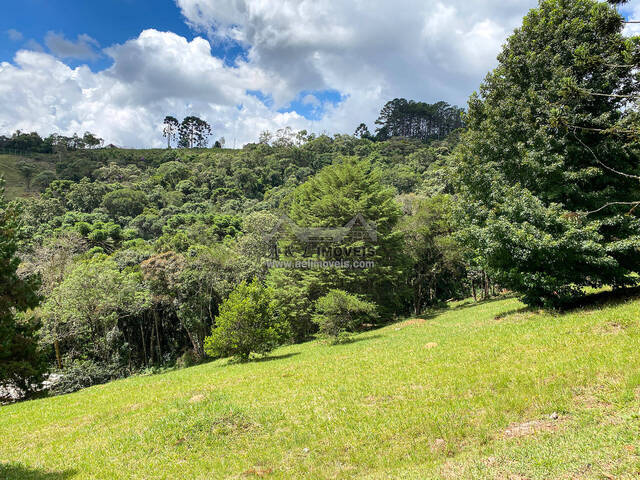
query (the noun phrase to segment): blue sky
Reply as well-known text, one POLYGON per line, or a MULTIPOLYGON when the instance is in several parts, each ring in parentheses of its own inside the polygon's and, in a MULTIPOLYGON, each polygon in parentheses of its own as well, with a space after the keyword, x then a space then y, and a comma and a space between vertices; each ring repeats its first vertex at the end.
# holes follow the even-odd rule
MULTIPOLYGON (((80 35, 87 34, 96 40, 102 48, 136 37, 145 28, 152 27, 162 31, 171 31, 191 39, 195 35, 185 22, 177 5, 171 0, 154 0, 150 1, 130 0, 22 0, 18 2, 7 2, 3 8, 0 17, 0 31, 4 33, 0 46, 0 61, 11 61, 18 49, 32 46, 31 41, 35 41, 46 50, 45 41, 46 34, 51 31, 63 34, 67 39, 74 40, 80 35), (7 32, 13 29, 21 34, 22 39, 11 40, 7 32)), ((74 66, 80 63, 86 63, 96 70, 104 69, 112 63, 105 54, 98 59, 81 61, 72 59, 66 63, 74 66)))
MULTIPOLYGON (((47 35, 55 34, 57 38, 77 43, 79 36, 87 35, 96 42, 86 42, 95 52, 95 56, 66 56, 61 59, 71 67, 86 65, 95 72, 107 69, 114 61, 101 50, 106 47, 137 37, 143 29, 152 28, 161 31, 169 31, 191 40, 195 37, 204 35, 201 31, 194 31, 188 24, 174 0, 22 0, 6 6, 0 19, 0 31, 3 35, 0 44, 0 61, 11 62, 19 49, 41 49, 46 52, 57 53, 47 46, 47 35)), ((285 105, 277 108, 277 112, 296 112, 311 121, 322 118, 325 105, 337 105, 343 97, 337 90, 327 89, 315 91, 303 91, 285 105), (314 95, 318 101, 304 101, 309 95, 314 95)), ((246 58, 247 50, 236 42, 228 40, 212 44, 211 52, 213 56, 223 59, 228 66, 232 66, 237 58, 246 58)), ((272 96, 260 91, 252 91, 254 95, 263 100, 266 106, 273 106, 272 96)))
MULTIPOLYGON (((371 0, 364 2, 329 0, 25 0, 4 3, 0 20, 0 135, 19 130, 66 134, 92 132, 120 146, 163 146, 162 121, 165 115, 199 115, 213 126, 215 138, 225 137, 228 146, 255 141, 262 131, 288 127, 320 133, 352 133, 362 121, 374 130, 374 122, 386 101, 399 97, 429 102, 444 101, 464 107, 467 100, 493 66, 504 41, 539 0, 371 0)), ((640 20, 640 0, 632 0, 624 9, 625 14, 640 20)), ((640 33, 640 25, 632 25, 628 32, 640 33)))

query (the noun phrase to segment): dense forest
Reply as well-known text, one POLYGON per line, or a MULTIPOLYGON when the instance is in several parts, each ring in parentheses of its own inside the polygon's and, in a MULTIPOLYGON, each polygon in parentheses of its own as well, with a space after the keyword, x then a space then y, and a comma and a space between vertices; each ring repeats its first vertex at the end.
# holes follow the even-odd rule
POLYGON ((10 202, 0 195, 0 382, 29 391, 47 370, 64 374, 53 390, 61 393, 150 369, 189 365, 211 358, 234 356, 244 361, 286 342, 301 342, 318 335, 334 342, 348 341, 350 332, 373 327, 411 313, 417 315, 448 300, 470 296, 480 300, 505 289, 519 294, 528 305, 560 308, 580 297, 586 288, 636 286, 640 269, 640 170, 638 136, 638 37, 623 37, 624 20, 611 5, 591 0, 546 0, 530 13, 502 48, 497 69, 489 73, 465 111, 442 101, 434 104, 395 98, 382 108, 374 136, 363 123, 353 135, 316 135, 287 129, 263 135, 241 149, 205 148, 212 131, 196 117, 163 120, 168 149, 132 150, 99 147, 104 143, 95 135, 44 138, 20 132, 0 139, 0 148, 30 151, 20 161, 30 192, 10 202), (346 225, 359 215, 375 227, 375 242, 356 235, 342 236, 309 252, 296 229, 323 233, 346 225), (273 265, 275 250, 279 261, 370 260, 367 268, 291 268, 273 265), (283 218, 297 228, 282 229, 283 218))

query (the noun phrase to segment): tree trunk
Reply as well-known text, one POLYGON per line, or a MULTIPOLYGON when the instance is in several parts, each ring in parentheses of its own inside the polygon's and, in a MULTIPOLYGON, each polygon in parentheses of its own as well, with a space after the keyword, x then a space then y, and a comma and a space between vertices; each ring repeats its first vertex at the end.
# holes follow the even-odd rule
POLYGON ((63 367, 60 350, 58 338, 54 340, 54 345, 58 369, 62 369, 63 367))
POLYGON ((156 310, 154 310, 154 320, 156 336, 157 349, 158 357, 159 361, 162 357, 162 354, 161 347, 159 331, 158 324, 158 315, 156 310))
POLYGON ((485 300, 489 298, 490 294, 489 292, 489 288, 488 277, 485 271, 483 271, 483 276, 484 298, 485 300))
POLYGON ((148 359, 147 355, 146 342, 142 323, 140 323, 140 329, 142 341, 143 348, 144 362, 147 367, 148 365, 148 359))

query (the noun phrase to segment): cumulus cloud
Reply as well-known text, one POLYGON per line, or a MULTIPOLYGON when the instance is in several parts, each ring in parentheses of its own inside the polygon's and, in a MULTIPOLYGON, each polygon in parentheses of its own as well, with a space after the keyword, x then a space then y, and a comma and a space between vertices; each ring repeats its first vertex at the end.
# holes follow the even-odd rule
POLYGON ((65 58, 83 60, 96 60, 99 56, 95 49, 99 47, 99 43, 87 34, 82 34, 78 36, 75 42, 67 39, 61 34, 50 31, 45 35, 45 44, 52 54, 61 58, 65 58))
MULTIPOLYGON (((225 136, 228 147, 256 140, 263 129, 274 130, 286 126, 318 132, 352 132, 362 120, 371 126, 384 102, 397 96, 430 102, 444 100, 464 106, 468 97, 496 62, 495 58, 507 36, 537 0, 474 0, 403 0, 402 5, 381 0, 343 2, 335 0, 176 0, 187 22, 203 36, 190 40, 171 32, 144 30, 139 36, 101 51, 113 61, 108 69, 93 73, 87 66, 69 67, 63 59, 94 59, 99 45, 85 34, 72 41, 57 33, 48 34, 45 41, 50 53, 37 52, 35 45, 17 53, 13 61, 0 64, 0 134, 17 128, 48 133, 53 131, 67 134, 91 130, 113 143, 126 146, 162 146, 161 121, 167 113, 180 117, 197 114, 212 124, 215 137, 225 136), (212 54, 212 47, 231 43, 241 44, 245 53, 230 64, 212 54), (313 120, 291 110, 291 105, 301 105, 313 120), (321 92, 338 92, 339 101, 329 101, 321 92)), ((634 14, 638 11, 633 0, 628 7, 634 14)))
POLYGON ((279 81, 246 63, 230 67, 211 55, 209 42, 201 37, 190 41, 173 33, 146 30, 137 38, 105 50, 113 60, 113 66, 96 74, 86 66, 72 68, 50 54, 28 50, 18 51, 13 63, 0 63, 0 129, 20 129, 45 133, 56 132, 67 134, 88 130, 97 133, 108 141, 125 146, 162 146, 161 123, 166 113, 181 117, 192 114, 201 116, 212 124, 216 136, 224 135, 232 142, 235 137, 238 145, 256 139, 261 131, 290 125, 297 128, 308 128, 308 121, 296 113, 282 113, 271 110, 255 97, 246 93, 249 87, 264 89, 279 81))

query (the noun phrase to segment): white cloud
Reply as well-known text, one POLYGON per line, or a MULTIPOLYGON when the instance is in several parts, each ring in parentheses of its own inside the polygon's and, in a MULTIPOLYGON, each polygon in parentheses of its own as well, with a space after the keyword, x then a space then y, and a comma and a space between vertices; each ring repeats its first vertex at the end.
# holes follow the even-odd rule
POLYGON ((255 140, 262 130, 290 126, 300 128, 308 127, 309 122, 296 113, 280 113, 272 111, 256 98, 246 93, 246 89, 263 89, 278 84, 278 80, 245 63, 230 67, 211 55, 209 41, 199 38, 189 41, 173 33, 146 30, 137 38, 104 50, 113 60, 113 67, 95 74, 86 66, 71 68, 55 57, 46 53, 24 50, 18 52, 13 63, 0 63, 0 126, 4 131, 18 129, 46 134, 53 132, 68 134, 87 130, 97 133, 108 141, 125 146, 162 146, 161 123, 166 113, 181 117, 191 114, 199 115, 211 123, 216 137, 224 135, 230 145, 236 137, 238 145, 255 140))
POLYGON ((92 60, 97 59, 100 55, 94 50, 100 46, 97 41, 88 35, 84 34, 78 35, 75 42, 68 40, 61 34, 50 31, 45 35, 45 44, 52 54, 61 58, 69 58, 83 60, 92 60))
MULTIPOLYGON (((342 2, 335 0, 176 0, 188 22, 207 37, 189 40, 173 33, 146 29, 138 37, 102 50, 113 61, 111 68, 95 73, 85 66, 71 68, 59 59, 97 56, 97 42, 84 34, 73 42, 51 32, 45 41, 52 54, 37 52, 35 45, 17 53, 13 63, 0 63, 0 132, 19 128, 48 134, 53 131, 67 134, 91 130, 113 143, 128 146, 162 146, 161 121, 167 113, 180 117, 195 113, 213 124, 215 138, 225 136, 228 146, 257 140, 260 131, 288 126, 319 132, 352 132, 362 120, 372 126, 383 103, 395 96, 427 101, 444 100, 462 105, 494 64, 502 43, 537 0, 403 0, 402 4, 379 0, 342 2), (248 54, 231 66, 211 54, 211 42, 222 45, 233 40, 243 45, 248 54), (325 111, 321 120, 311 121, 296 113, 277 112, 297 99, 315 113, 325 111), (344 101, 334 105, 313 92, 330 89, 339 91, 344 101), (274 100, 267 105, 246 91, 258 90, 274 100)), ((633 0, 628 8, 638 11, 633 0)))

